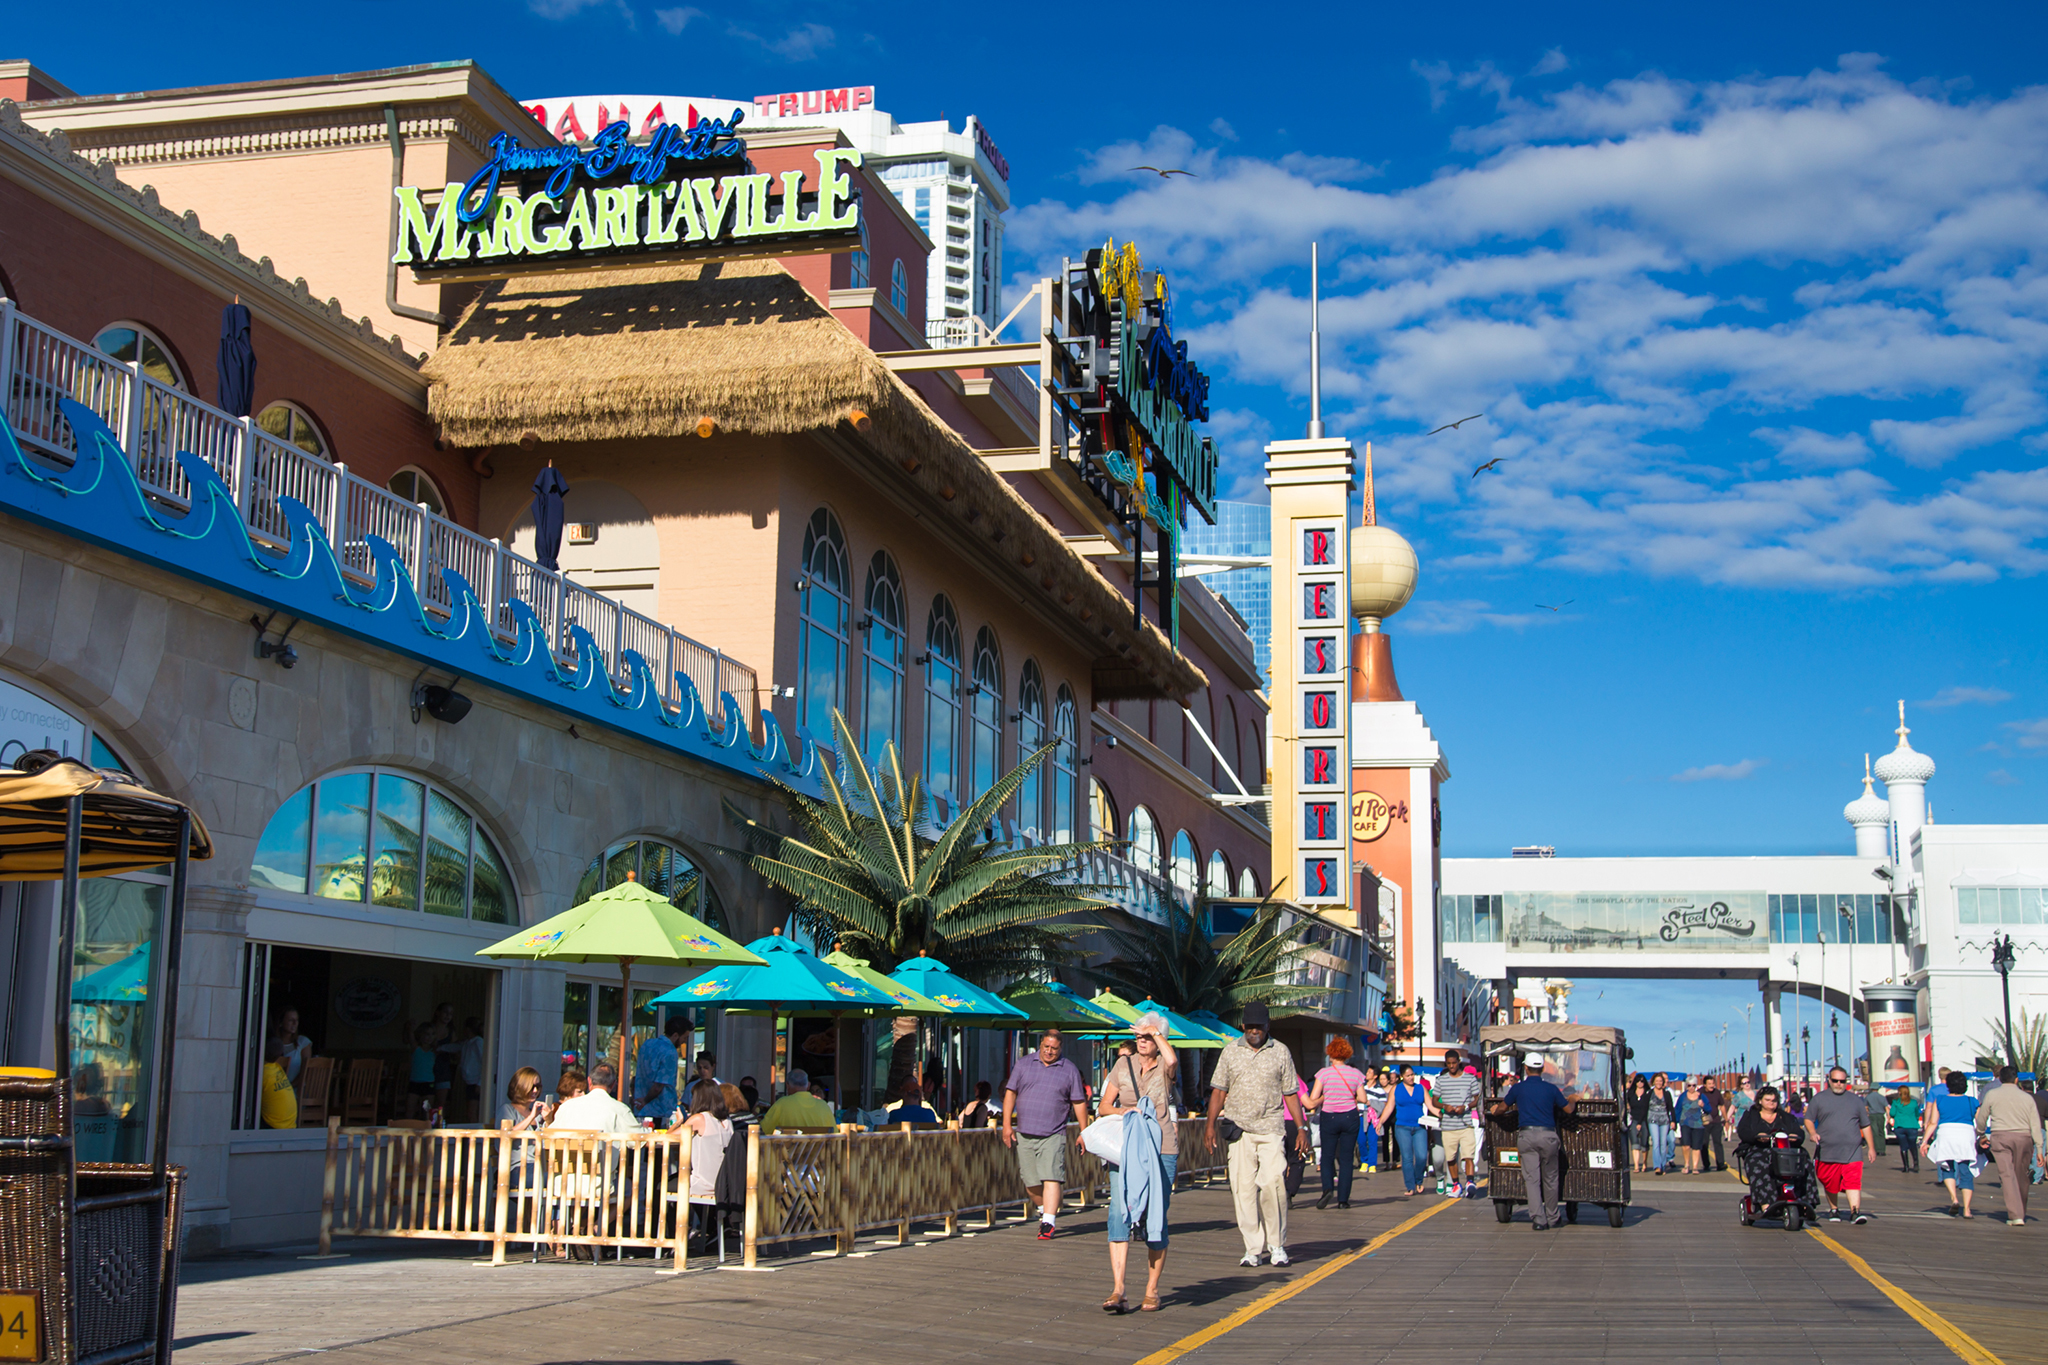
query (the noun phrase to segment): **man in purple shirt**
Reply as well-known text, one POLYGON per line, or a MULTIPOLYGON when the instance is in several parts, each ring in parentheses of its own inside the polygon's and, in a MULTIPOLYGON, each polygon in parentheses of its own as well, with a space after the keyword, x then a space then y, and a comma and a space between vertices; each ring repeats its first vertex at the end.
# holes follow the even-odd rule
POLYGON ((1086 1090, 1075 1064, 1062 1057, 1062 1037, 1057 1029, 1047 1029, 1041 1036, 1036 1052, 1017 1060, 1006 1082, 1001 1123, 1002 1142, 1016 1148, 1023 1185, 1037 1194, 1041 1208, 1040 1240, 1052 1240, 1066 1172, 1066 1127, 1069 1109, 1076 1124, 1087 1125, 1086 1090))

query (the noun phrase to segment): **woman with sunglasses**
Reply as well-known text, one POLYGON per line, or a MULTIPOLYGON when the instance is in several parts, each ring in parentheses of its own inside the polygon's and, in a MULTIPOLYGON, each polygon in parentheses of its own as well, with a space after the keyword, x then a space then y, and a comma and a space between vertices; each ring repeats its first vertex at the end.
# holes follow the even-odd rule
POLYGON ((1679 1100, 1677 1118, 1682 1137, 1683 1171, 1687 1174, 1704 1173, 1708 1116, 1699 1080, 1689 1079, 1679 1100))

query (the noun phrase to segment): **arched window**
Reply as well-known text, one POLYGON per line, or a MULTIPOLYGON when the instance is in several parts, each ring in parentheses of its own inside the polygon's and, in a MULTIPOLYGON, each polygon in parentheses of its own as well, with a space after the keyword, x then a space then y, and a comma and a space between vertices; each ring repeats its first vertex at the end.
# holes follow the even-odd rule
POLYGON ((622 884, 631 872, 644 887, 666 898, 678 908, 723 931, 729 928, 717 893, 691 855, 675 845, 656 840, 636 839, 613 844, 587 866, 578 886, 572 905, 581 904, 599 892, 622 884))
POLYGON ((389 490, 409 503, 425 504, 428 510, 438 515, 445 515, 446 503, 432 478, 417 467, 407 466, 396 473, 386 486, 389 490))
POLYGON ((910 302, 910 298, 907 273, 902 260, 898 258, 892 262, 889 297, 891 305, 899 314, 908 317, 910 302))
POLYGON ((1000 731, 1004 712, 1003 674, 998 643, 991 628, 984 626, 977 633, 969 701, 970 742, 968 789, 964 797, 971 802, 994 785, 1000 766, 1000 731))
POLYGON ((503 861, 481 823, 450 794, 405 774, 379 769, 334 773, 297 792, 277 809, 259 840, 249 875, 255 888, 494 923, 516 923, 513 889, 503 861))
POLYGON ((1053 771, 1049 821, 1051 842, 1066 843, 1074 839, 1077 792, 1078 755, 1077 712, 1074 694, 1067 685, 1061 683, 1056 695, 1053 714, 1053 733, 1059 744, 1053 755, 1053 771))
POLYGON ((961 645, 957 613, 944 594, 935 598, 928 616, 925 654, 921 660, 926 667, 923 745, 923 781, 928 794, 957 805, 956 771, 962 688, 961 645))
POLYGON ((95 346, 108 356, 123 362, 140 361, 144 375, 170 387, 182 390, 187 388, 186 381, 168 346, 153 332, 137 323, 120 322, 103 329, 96 338, 95 346))
POLYGON ((1148 807, 1141 805, 1134 808, 1130 818, 1128 831, 1129 847, 1125 855, 1129 861, 1147 873, 1159 876, 1162 865, 1162 852, 1158 822, 1148 807))
POLYGON ((1257 874, 1250 866, 1240 869, 1238 877, 1238 894, 1240 898, 1257 899, 1262 895, 1257 874))
POLYGON ((886 552, 878 551, 870 563, 865 588, 865 616, 861 626, 866 635, 863 719, 864 729, 864 753, 871 766, 881 764, 886 747, 893 744, 901 754, 906 653, 904 596, 898 568, 886 552))
POLYGON ((799 648, 798 725, 808 728, 814 739, 832 746, 838 743, 832 724, 833 709, 844 709, 845 662, 848 654, 850 592, 846 545, 839 523, 830 511, 821 507, 812 515, 803 538, 799 576, 799 648))
POLYGON ((1169 867, 1169 879, 1185 905, 1192 904, 1196 896, 1199 880, 1199 857, 1195 844, 1186 830, 1180 830, 1174 836, 1169 867))
POLYGON ((1212 898, 1226 898, 1232 895, 1232 876, 1228 859, 1222 851, 1216 850, 1210 854, 1203 894, 1212 898))
MULTIPOLYGON (((1036 662, 1028 659, 1023 666, 1020 688, 1020 709, 1016 715, 1018 748, 1020 761, 1046 742, 1046 702, 1042 676, 1036 662)), ((1017 800, 1017 823, 1033 839, 1039 838, 1046 826, 1043 805, 1046 763, 1042 762, 1033 767, 1019 788, 1017 800)))
POLYGON ((866 215, 862 213, 859 223, 860 246, 849 253, 849 289, 865 289, 871 286, 871 271, 868 230, 866 215))
POLYGON ((289 402, 277 402, 269 405, 255 418, 256 425, 280 441, 321 459, 332 459, 324 434, 304 410, 289 402))
POLYGON ((1089 825, 1088 836, 1091 841, 1113 841, 1117 839, 1120 826, 1113 799, 1105 785, 1092 777, 1089 782, 1089 825))

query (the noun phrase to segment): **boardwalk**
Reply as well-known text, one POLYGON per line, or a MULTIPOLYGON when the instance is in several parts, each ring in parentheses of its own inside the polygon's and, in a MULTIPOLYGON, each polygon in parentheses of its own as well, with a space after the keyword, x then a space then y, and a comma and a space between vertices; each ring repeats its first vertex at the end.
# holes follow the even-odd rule
MULTIPOLYGON (((1852 1361, 1986 1361, 1941 1340, 1815 1236, 1738 1225, 1739 1187, 1728 1177, 1645 1181, 1623 1230, 1599 1220, 1539 1236, 1523 1220, 1501 1226, 1483 1201, 1451 1206, 1204 1344, 1187 1339, 1304 1280, 1440 1201, 1385 1196, 1399 1184, 1383 1176, 1362 1184, 1352 1211, 1296 1210, 1290 1268, 1246 1270, 1222 1189, 1178 1195, 1167 1312, 1110 1318, 1097 1308, 1108 1287, 1100 1212, 1069 1216, 1060 1239, 1040 1244, 1021 1223, 947 1240, 920 1236, 908 1247, 864 1239, 855 1258, 797 1255, 767 1263, 774 1269, 658 1275, 647 1264, 474 1267, 472 1258, 358 1243, 349 1259, 309 1263, 285 1253, 191 1265, 179 1309, 180 1365, 256 1365, 321 1351, 325 1365, 425 1365, 429 1362, 731 1362, 735 1365, 1090 1358, 1115 1362, 1428 1361, 1435 1365, 1558 1359, 1852 1361)), ((1979 1186, 1981 1217, 1966 1224, 1940 1215, 1940 1188, 1873 1170, 1869 1202, 1879 1217, 1866 1227, 1823 1225, 1824 1233, 2006 1365, 2048 1361, 2048 1223, 2006 1229, 1994 1183, 1979 1186)))

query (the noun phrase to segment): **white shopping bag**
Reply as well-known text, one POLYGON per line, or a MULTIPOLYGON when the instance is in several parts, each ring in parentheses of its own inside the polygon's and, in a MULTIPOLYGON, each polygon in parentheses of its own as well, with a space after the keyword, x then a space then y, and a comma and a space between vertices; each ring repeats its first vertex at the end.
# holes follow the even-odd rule
POLYGON ((1122 1113, 1102 1116, 1082 1129, 1081 1140, 1084 1149, 1104 1162, 1113 1166, 1121 1162, 1123 1148, 1122 1113))

